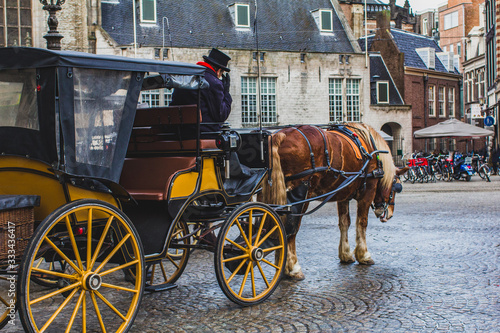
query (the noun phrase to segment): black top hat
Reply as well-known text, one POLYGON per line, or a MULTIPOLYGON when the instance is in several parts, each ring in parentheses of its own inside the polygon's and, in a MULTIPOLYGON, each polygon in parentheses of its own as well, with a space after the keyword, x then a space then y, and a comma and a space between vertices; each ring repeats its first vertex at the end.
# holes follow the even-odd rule
POLYGON ((213 48, 210 52, 209 56, 203 56, 204 59, 209 63, 215 65, 219 67, 225 71, 229 72, 230 70, 227 66, 229 60, 232 60, 229 56, 217 49, 213 48))

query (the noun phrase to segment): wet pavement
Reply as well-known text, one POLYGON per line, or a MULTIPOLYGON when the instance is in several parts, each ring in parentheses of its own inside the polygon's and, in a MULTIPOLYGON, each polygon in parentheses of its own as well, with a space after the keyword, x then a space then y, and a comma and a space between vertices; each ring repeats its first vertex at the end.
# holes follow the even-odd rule
MULTIPOLYGON (((487 183, 476 176, 470 182, 460 181, 423 184, 404 184, 404 191, 396 197, 396 214, 388 223, 382 223, 370 212, 367 234, 367 244, 376 265, 340 264, 337 255, 339 236, 335 204, 330 204, 304 219, 297 238, 298 256, 306 279, 298 282, 284 280, 273 295, 261 305, 245 308, 235 305, 224 296, 217 283, 211 253, 197 250, 192 254, 186 270, 179 280, 177 289, 161 293, 145 293, 139 312, 131 332, 384 332, 500 332, 500 176, 492 176, 492 183, 487 183)), ((18 321, 16 326, 3 330, 8 333, 22 331, 18 321)), ((348 236, 353 250, 355 237, 353 225, 348 236)), ((354 201, 351 208, 351 217, 355 216, 354 201)))

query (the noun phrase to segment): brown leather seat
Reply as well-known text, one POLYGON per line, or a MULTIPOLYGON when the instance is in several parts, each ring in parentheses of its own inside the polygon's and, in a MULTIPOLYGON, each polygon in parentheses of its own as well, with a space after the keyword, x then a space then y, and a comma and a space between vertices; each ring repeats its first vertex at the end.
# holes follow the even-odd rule
POLYGON ((120 183, 136 200, 167 200, 168 190, 173 176, 179 172, 193 168, 196 162, 195 157, 141 157, 139 158, 126 158, 124 162, 120 183))

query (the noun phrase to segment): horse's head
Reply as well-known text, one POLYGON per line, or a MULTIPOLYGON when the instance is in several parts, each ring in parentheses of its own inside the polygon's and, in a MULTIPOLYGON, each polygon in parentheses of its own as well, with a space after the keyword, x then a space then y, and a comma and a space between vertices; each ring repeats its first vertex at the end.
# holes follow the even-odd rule
POLYGON ((378 219, 379 217, 381 222, 386 222, 393 216, 394 212, 395 200, 396 194, 402 192, 402 185, 399 176, 403 174, 410 168, 406 167, 402 169, 397 168, 393 178, 392 184, 384 186, 384 185, 380 180, 377 189, 376 195, 374 201, 374 212, 378 219))

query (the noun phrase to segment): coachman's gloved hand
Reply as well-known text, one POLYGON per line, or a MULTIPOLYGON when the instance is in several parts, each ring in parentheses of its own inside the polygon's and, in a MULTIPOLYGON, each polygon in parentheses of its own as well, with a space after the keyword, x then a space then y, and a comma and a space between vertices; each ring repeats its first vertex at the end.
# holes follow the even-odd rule
POLYGON ((222 82, 224 87, 224 91, 227 92, 229 91, 230 85, 230 78, 229 73, 226 73, 226 74, 222 76, 222 82))

